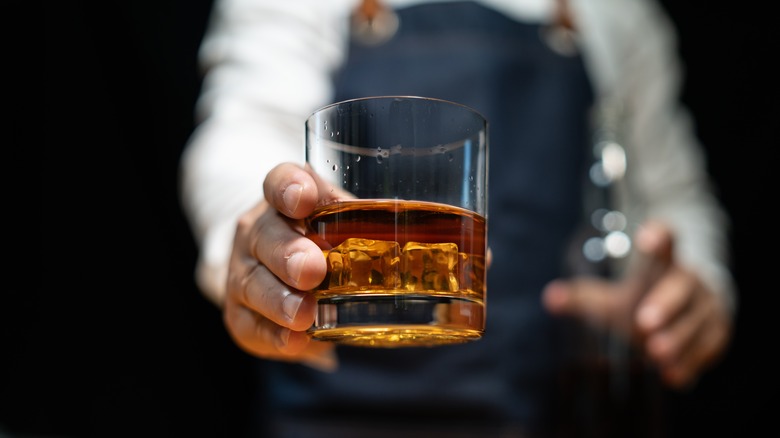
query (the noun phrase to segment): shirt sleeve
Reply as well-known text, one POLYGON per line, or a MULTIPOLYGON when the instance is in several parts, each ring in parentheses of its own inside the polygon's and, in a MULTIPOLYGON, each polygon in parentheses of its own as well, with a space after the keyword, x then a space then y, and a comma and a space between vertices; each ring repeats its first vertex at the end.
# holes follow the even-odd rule
POLYGON ((342 0, 326 2, 315 0, 275 1, 259 0, 217 0, 213 5, 210 22, 200 48, 199 61, 203 75, 202 89, 196 108, 196 127, 183 152, 180 164, 180 190, 182 205, 200 250, 196 270, 196 282, 208 298, 218 304, 223 300, 228 262, 238 216, 263 199, 262 183, 267 172, 280 162, 304 162, 304 121, 314 109, 329 102, 332 94, 330 76, 343 57, 346 45, 346 25, 351 1, 342 0))
POLYGON ((571 0, 581 32, 584 53, 600 100, 614 106, 619 112, 619 143, 624 148, 626 164, 624 176, 616 183, 615 198, 617 205, 630 219, 629 223, 635 225, 648 218, 660 219, 673 227, 675 234, 675 255, 687 267, 697 272, 713 292, 722 294, 732 311, 737 307, 737 292, 729 266, 729 218, 717 196, 717 187, 708 172, 706 150, 696 136, 694 119, 688 109, 681 104, 680 95, 684 72, 682 61, 678 56, 676 30, 660 5, 651 0, 628 2, 620 0, 571 0))

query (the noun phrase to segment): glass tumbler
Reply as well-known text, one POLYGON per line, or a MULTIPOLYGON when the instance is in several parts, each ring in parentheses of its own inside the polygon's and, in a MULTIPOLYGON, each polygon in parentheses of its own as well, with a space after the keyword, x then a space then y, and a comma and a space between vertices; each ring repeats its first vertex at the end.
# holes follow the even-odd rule
POLYGON ((320 246, 328 268, 327 277, 313 292, 317 300, 317 316, 309 331, 314 339, 367 347, 432 346, 467 342, 481 338, 485 327, 487 230, 488 132, 485 118, 469 107, 449 101, 415 96, 382 96, 364 98, 335 103, 315 111, 306 121, 306 165, 317 181, 321 196, 315 211, 307 220, 307 236, 320 246))

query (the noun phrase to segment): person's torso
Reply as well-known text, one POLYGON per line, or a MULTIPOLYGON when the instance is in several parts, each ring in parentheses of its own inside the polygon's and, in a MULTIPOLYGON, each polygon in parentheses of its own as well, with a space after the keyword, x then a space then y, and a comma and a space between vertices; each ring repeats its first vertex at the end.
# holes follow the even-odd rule
POLYGON ((542 25, 517 22, 474 2, 447 2, 413 6, 397 11, 400 27, 391 39, 380 45, 365 45, 353 40, 345 63, 334 78, 334 101, 378 95, 413 95, 445 99, 470 106, 486 116, 489 126, 489 189, 488 238, 493 257, 487 284, 487 326, 482 340, 448 347, 392 349, 338 348, 340 367, 336 373, 323 373, 299 365, 267 364, 263 369, 270 397, 279 411, 366 415, 381 413, 399 418, 421 412, 432 418, 524 423, 538 416, 548 399, 556 365, 554 321, 542 308, 540 293, 545 283, 561 275, 565 250, 581 218, 583 170, 588 157, 589 131, 587 115, 594 96, 580 56, 565 56, 550 49, 541 37, 542 25))

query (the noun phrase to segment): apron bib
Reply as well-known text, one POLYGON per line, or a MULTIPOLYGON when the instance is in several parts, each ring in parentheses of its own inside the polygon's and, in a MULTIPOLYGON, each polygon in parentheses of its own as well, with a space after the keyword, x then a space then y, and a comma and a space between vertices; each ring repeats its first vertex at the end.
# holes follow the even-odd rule
POLYGON ((555 322, 542 307, 539 294, 547 282, 562 275, 565 252, 582 218, 583 172, 589 163, 590 131, 587 116, 594 97, 580 56, 564 56, 552 50, 541 38, 542 25, 517 22, 475 2, 451 2, 413 6, 397 11, 399 27, 391 39, 381 44, 367 45, 353 39, 345 63, 334 77, 335 101, 378 95, 413 95, 444 99, 471 106, 487 118, 489 129, 489 189, 488 237, 494 260, 488 273, 486 311, 487 323, 483 339, 472 343, 428 349, 374 349, 338 347, 340 370, 329 375, 298 365, 266 363, 261 371, 272 405, 263 405, 278 422, 280 436, 304 434, 311 429, 321 436, 358 433, 361 423, 375 431, 379 423, 389 420, 388 428, 435 423, 438 433, 471 431, 532 430, 546 421, 550 411, 558 362, 555 322), (370 417, 381 412, 383 420, 370 417))

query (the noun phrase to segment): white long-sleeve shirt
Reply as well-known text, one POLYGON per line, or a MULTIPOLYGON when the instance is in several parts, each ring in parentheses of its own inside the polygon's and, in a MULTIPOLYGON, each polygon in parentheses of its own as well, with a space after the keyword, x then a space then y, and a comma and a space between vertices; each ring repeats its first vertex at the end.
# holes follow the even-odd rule
MULTIPOLYGON (((266 0, 217 0, 199 55, 205 78, 197 108, 198 126, 184 152, 181 163, 181 199, 200 249, 196 280, 206 296, 219 303, 224 294, 228 262, 238 216, 262 199, 262 180, 272 167, 285 161, 304 162, 304 121, 316 108, 332 102, 331 73, 345 60, 349 34, 349 17, 358 0, 298 0, 285 2, 266 0)), ((632 217, 651 217, 665 219, 676 231, 675 251, 683 264, 697 271, 712 289, 726 297, 733 310, 737 295, 727 264, 727 217, 712 192, 707 173, 704 151, 695 136, 691 117, 678 100, 682 77, 673 26, 656 3, 648 0, 569 0, 577 31, 577 42, 598 98, 621 103, 625 117, 625 147, 629 167, 616 192, 619 209, 632 217)), ((484 0, 485 4, 519 21, 550 22, 554 13, 555 0, 484 0)), ((412 0, 385 0, 387 6, 402 7, 420 2, 412 0)))

